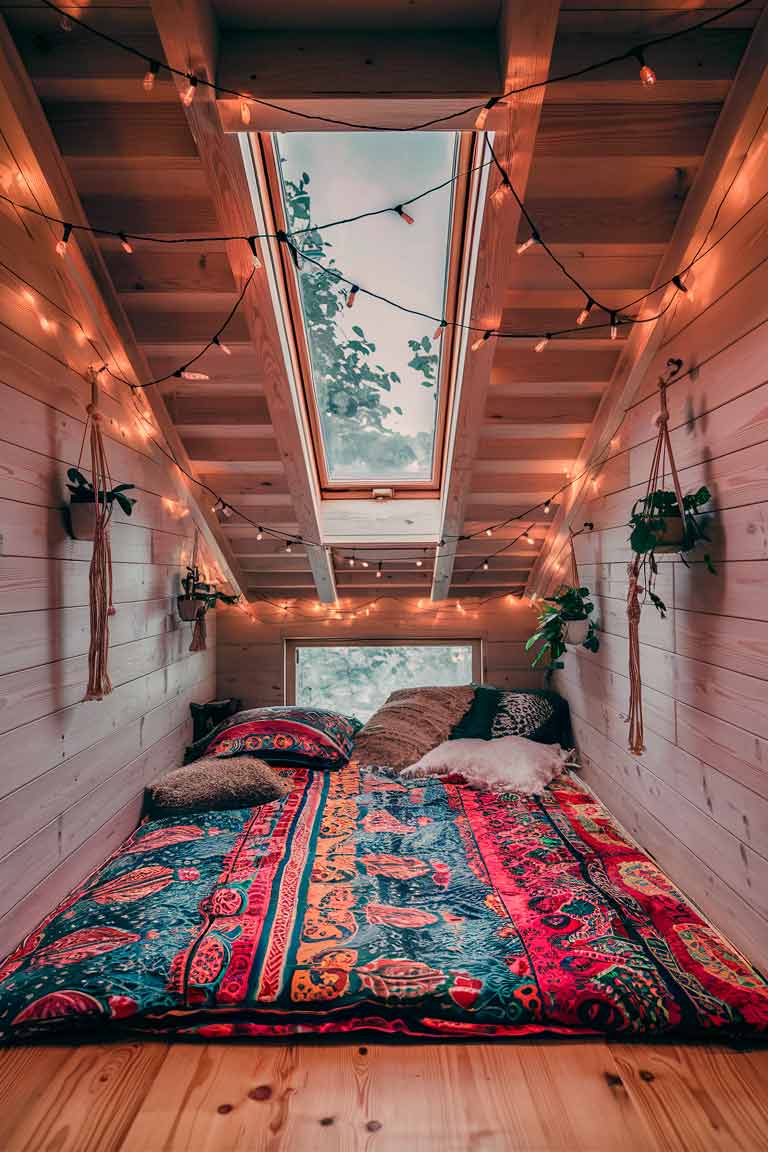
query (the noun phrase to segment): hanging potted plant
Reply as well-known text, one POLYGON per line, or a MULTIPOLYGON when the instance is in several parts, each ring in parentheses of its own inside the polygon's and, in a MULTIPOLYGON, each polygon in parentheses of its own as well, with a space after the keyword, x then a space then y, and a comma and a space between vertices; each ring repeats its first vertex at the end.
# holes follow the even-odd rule
MULTIPOLYGON (((70 467, 67 473, 70 496, 69 510, 71 534, 76 540, 94 540, 96 524, 96 492, 92 483, 75 467, 70 467)), ((120 484, 109 490, 100 490, 98 494, 99 504, 106 504, 110 509, 116 502, 126 515, 130 516, 136 500, 125 494, 135 486, 131 484, 120 484)))
POLYGON ((526 652, 541 641, 541 646, 531 666, 536 667, 545 654, 549 654, 549 668, 553 670, 565 667, 561 658, 569 647, 582 646, 595 653, 599 648, 599 641, 594 623, 590 618, 595 607, 589 599, 590 593, 588 587, 564 585, 553 596, 544 598, 544 606, 539 615, 537 630, 526 642, 526 652))
MULTIPOLYGON (((667 607, 653 589, 658 570, 655 558, 656 554, 679 554, 681 561, 687 565, 686 553, 691 552, 702 541, 709 541, 705 526, 700 522, 701 509, 711 501, 711 495, 706 485, 682 497, 682 510, 676 491, 656 488, 634 504, 629 522, 631 533, 629 542, 633 552, 639 559, 639 573, 643 572, 645 589, 651 602, 664 618, 667 607)), ((714 573, 715 569, 708 552, 702 557, 708 571, 714 573)))
POLYGON ((208 606, 206 595, 206 591, 209 586, 201 583, 199 569, 195 565, 187 567, 187 573, 182 582, 183 593, 177 597, 177 604, 179 615, 182 621, 191 622, 195 620, 200 612, 206 611, 208 606))

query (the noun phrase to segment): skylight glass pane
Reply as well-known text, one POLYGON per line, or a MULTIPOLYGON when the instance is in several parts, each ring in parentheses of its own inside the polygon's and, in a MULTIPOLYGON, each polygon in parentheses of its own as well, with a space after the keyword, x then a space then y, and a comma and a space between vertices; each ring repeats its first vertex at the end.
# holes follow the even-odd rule
POLYGON ((311 360, 314 394, 328 477, 331 482, 422 481, 431 479, 439 402, 440 360, 443 340, 434 340, 436 322, 406 314, 359 291, 352 308, 346 307, 350 287, 333 275, 333 268, 355 283, 434 317, 444 316, 454 187, 449 185, 407 208, 417 221, 410 226, 394 211, 320 231, 318 225, 378 208, 392 207, 454 175, 459 141, 456 133, 359 133, 281 134, 276 139, 287 225, 305 256, 298 276, 305 328, 311 360))

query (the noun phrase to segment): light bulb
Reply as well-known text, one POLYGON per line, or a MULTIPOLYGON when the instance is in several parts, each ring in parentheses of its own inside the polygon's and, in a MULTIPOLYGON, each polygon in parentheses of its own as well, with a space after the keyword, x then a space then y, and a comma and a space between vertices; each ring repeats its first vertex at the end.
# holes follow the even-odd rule
POLYGON ((492 537, 492 530, 489 526, 489 528, 486 528, 485 532, 486 536, 491 537, 492 537))
POLYGON ((480 336, 475 339, 471 346, 471 350, 474 352, 479 350, 482 346, 485 343, 490 339, 493 334, 492 330, 487 330, 480 336))
POLYGON ((550 512, 551 504, 551 500, 547 500, 544 505, 544 506, 543 510, 545 514, 549 514, 550 512))
POLYGON ((382 577, 382 565, 380 561, 376 572, 376 579, 381 579, 382 577))
POLYGON ((577 326, 581 326, 586 323, 591 311, 594 306, 594 301, 588 297, 586 303, 578 315, 576 321, 577 326))
POLYGON ((535 542, 534 538, 529 534, 531 533, 526 533, 524 537, 526 541, 529 545, 533 545, 535 542))
POLYGON ((211 378, 205 373, 197 371, 191 371, 186 369, 182 369, 174 373, 174 376, 189 381, 207 381, 211 378))
POLYGON ((143 78, 143 88, 146 92, 150 92, 154 89, 156 78, 158 74, 160 65, 155 61, 150 61, 148 69, 143 78))
POLYGON ((610 338, 613 342, 617 339, 618 333, 618 318, 616 313, 612 312, 610 315, 610 338))
POLYGON ((417 559, 415 563, 416 563, 416 567, 420 568, 421 567, 423 566, 423 560, 421 559, 417 559))
POLYGON ((260 526, 257 531, 256 540, 259 541, 263 540, 263 532, 261 528, 260 526))
POLYGON ((224 503, 221 510, 223 515, 228 519, 232 516, 233 512, 231 508, 225 503, 224 503))
POLYGON ((190 107, 194 100, 198 83, 197 78, 193 75, 189 75, 187 78, 187 86, 183 91, 181 95, 182 104, 186 107, 190 107))
POLYGON ((474 125, 476 131, 483 131, 486 126, 489 112, 493 107, 501 102, 500 97, 491 97, 479 112, 474 125))
POLYGON ((505 175, 500 183, 491 195, 490 200, 497 205, 503 204, 511 193, 511 185, 508 179, 505 175))
POLYGON ((349 292, 347 296, 346 303, 347 308, 352 308, 355 302, 355 300, 359 291, 359 286, 355 285, 352 285, 349 292))
POLYGON ((442 337, 444 329, 447 327, 447 320, 441 320, 433 335, 433 340, 438 340, 442 337))
POLYGON ((364 559, 361 563, 363 568, 367 568, 369 567, 369 563, 366 561, 364 559))
POLYGON ((353 557, 348 558, 348 563, 349 567, 354 567, 355 563, 355 561, 353 557))
POLYGON ((218 336, 215 336, 211 342, 220 349, 225 355, 230 356, 232 355, 231 349, 227 345, 222 342, 218 336))
POLYGON ((657 80, 656 74, 652 68, 647 64, 644 55, 641 51, 635 51, 634 55, 640 65, 639 76, 641 83, 644 87, 650 87, 656 84, 657 80))
POLYGON ((286 544, 285 549, 285 553, 287 554, 291 554, 292 552, 292 546, 290 542, 286 544))
POLYGON ((242 124, 245 126, 249 125, 251 120, 251 113, 249 101, 243 99, 240 104, 240 115, 242 124))
POLYGON ((253 267, 256 269, 260 269, 262 267, 262 263, 259 257, 256 246, 256 241, 257 237, 254 235, 248 237, 248 243, 251 250, 253 267))
POLYGON ((407 212, 402 205, 396 205, 394 210, 406 224, 413 225, 415 222, 414 217, 407 212))
POLYGON ((488 560, 484 560, 482 564, 482 569, 485 571, 489 570, 489 562, 488 560))
POLYGON ((684 283, 680 275, 676 275, 672 277, 672 282, 678 290, 686 294, 692 302, 695 298, 695 293, 692 280, 689 278, 688 284, 684 283))
POLYGON ((127 254, 133 254, 133 248, 131 244, 128 240, 124 233, 118 233, 122 249, 127 254))
POLYGON ((551 338, 550 334, 545 334, 535 345, 534 350, 537 352, 542 352, 549 342, 550 342, 551 338))
POLYGON ((35 297, 33 293, 28 289, 22 289, 21 295, 25 302, 31 305, 35 305, 35 297))
POLYGON ((55 250, 60 257, 66 256, 68 243, 72 230, 72 225, 68 223, 64 225, 62 238, 57 242, 55 250))
POLYGON ((537 231, 533 230, 531 236, 517 246, 517 254, 521 255, 534 245, 540 241, 540 237, 537 231))

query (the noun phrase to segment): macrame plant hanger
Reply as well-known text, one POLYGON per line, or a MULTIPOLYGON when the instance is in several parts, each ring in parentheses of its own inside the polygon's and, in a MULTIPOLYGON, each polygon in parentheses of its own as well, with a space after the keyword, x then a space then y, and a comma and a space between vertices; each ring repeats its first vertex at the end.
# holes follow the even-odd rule
MULTIPOLYGON (((640 585, 641 576, 646 584, 652 584, 657 573, 656 561, 653 553, 643 554, 636 553, 628 566, 629 582, 628 586, 627 607, 629 642, 629 667, 630 693, 628 717, 629 723, 629 751, 638 756, 644 751, 644 737, 639 640, 639 625, 642 607, 640 597, 646 589, 640 585)), ((643 506, 645 512, 651 515, 650 497, 659 487, 663 487, 667 469, 670 473, 678 507, 683 512, 683 497, 668 429, 669 415, 666 394, 670 380, 660 377, 658 383, 660 399, 660 407, 656 422, 658 426, 658 434, 651 465, 643 506)), ((677 368, 670 373, 670 379, 677 374, 681 365, 679 361, 669 361, 677 368)))
MULTIPOLYGON (((207 606, 205 603, 196 613, 194 626, 189 651, 194 652, 202 651, 206 649, 207 632, 206 617, 207 606)), ((197 526, 195 526, 191 566, 194 572, 197 572, 199 533, 197 526)))
POLYGON ((88 682, 84 700, 99 700, 113 691, 108 671, 109 632, 109 616, 116 614, 112 602, 112 566, 110 532, 109 528, 113 507, 106 495, 113 489, 102 436, 102 414, 98 408, 99 396, 98 373, 90 368, 91 399, 87 407, 87 422, 83 437, 78 466, 81 462, 86 433, 90 429, 91 474, 94 491, 94 524, 93 547, 89 573, 90 638, 88 661, 88 682))

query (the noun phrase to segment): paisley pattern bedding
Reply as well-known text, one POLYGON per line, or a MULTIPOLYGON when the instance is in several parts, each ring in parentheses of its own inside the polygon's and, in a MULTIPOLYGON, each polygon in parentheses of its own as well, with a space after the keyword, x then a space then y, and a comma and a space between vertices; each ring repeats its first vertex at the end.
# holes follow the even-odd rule
POLYGON ((251 754, 272 765, 282 765, 334 769, 347 762, 351 754, 355 733, 360 727, 360 721, 336 712, 291 705, 247 709, 228 717, 213 730, 187 749, 184 763, 190 763, 204 755, 223 757, 251 754))
POLYGON ((436 780, 410 785, 349 763, 334 773, 282 770, 296 784, 289 796, 258 808, 148 821, 8 957, 0 968, 0 1036, 7 1042, 125 1031, 198 1037, 271 1037, 363 1031, 420 1037, 512 1037, 541 1032, 622 1036, 722 1037, 767 1033, 768 985, 696 912, 652 861, 626 841, 600 804, 575 781, 564 777, 539 798, 481 793, 436 780))

